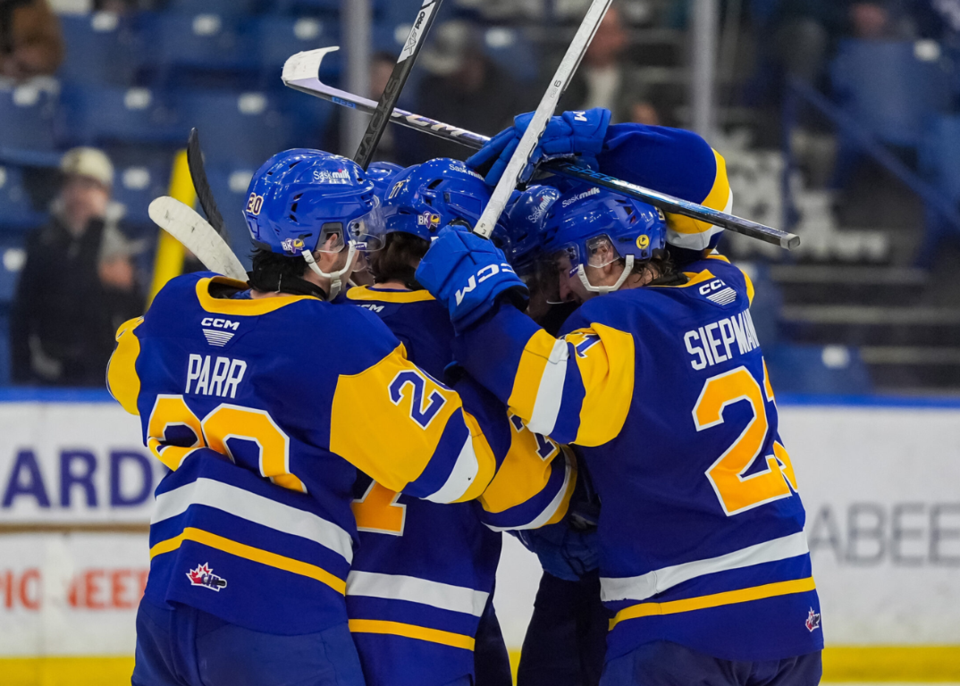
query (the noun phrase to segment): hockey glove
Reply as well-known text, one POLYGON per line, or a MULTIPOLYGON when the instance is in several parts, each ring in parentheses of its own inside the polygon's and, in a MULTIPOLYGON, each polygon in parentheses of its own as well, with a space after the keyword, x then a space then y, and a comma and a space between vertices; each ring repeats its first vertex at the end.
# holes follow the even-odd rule
POLYGON ((555 577, 570 581, 577 581, 589 572, 597 569, 599 561, 598 538, 596 527, 583 530, 574 530, 566 522, 562 522, 537 529, 520 531, 516 534, 525 547, 537 555, 544 570, 555 577))
POLYGON ((492 309, 502 296, 515 297, 525 302, 528 297, 527 287, 508 264, 503 252, 490 241, 475 234, 465 227, 449 226, 441 230, 415 272, 417 281, 447 307, 455 329, 460 333, 492 309))
MULTIPOLYGON (((529 183, 538 164, 544 160, 579 157, 579 162, 594 169, 598 167, 596 156, 602 151, 605 137, 611 118, 611 111, 600 108, 585 111, 571 111, 552 117, 520 178, 521 183, 529 183)), ((484 175, 487 185, 495 186, 500 179, 533 117, 533 112, 516 116, 514 126, 501 132, 485 145, 482 149, 467 160, 467 164, 484 175)))

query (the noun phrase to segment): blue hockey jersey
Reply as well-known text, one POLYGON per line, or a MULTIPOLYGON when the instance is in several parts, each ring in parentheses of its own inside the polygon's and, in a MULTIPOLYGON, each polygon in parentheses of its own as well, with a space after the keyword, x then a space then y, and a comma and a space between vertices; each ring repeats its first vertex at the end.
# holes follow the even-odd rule
POLYGON ((151 529, 151 570, 145 596, 156 602, 177 602, 196 607, 243 627, 278 634, 311 633, 347 621, 344 595, 358 530, 351 506, 358 468, 391 490, 442 503, 475 499, 493 479, 497 461, 475 418, 463 410, 461 397, 407 360, 404 348, 375 315, 356 307, 329 304, 317 298, 286 295, 261 299, 235 298, 247 285, 211 274, 191 274, 172 280, 159 294, 144 317, 125 323, 118 333, 118 345, 108 368, 108 386, 123 408, 141 417, 145 445, 172 471, 158 487, 158 507, 151 529))
MULTIPOLYGON (((475 413, 495 453, 506 456, 497 475, 478 503, 441 505, 397 494, 371 480, 353 506, 361 539, 347 583, 347 602, 350 624, 369 686, 440 686, 474 673, 474 639, 481 616, 491 594, 500 553, 500 535, 491 528, 522 528, 555 522, 563 516, 575 483, 574 463, 566 458, 555 444, 526 430, 520 422, 510 422, 503 404, 467 380, 453 386, 471 413, 475 413), (542 463, 526 459, 533 450, 542 457, 542 463)), ((412 362, 439 379, 452 359, 453 330, 446 310, 426 292, 365 287, 349 289, 348 300, 377 314, 405 346, 412 362)))
POLYGON ((608 642, 608 660, 655 640, 672 641, 719 658, 735 660, 773 660, 821 650, 820 608, 803 528, 805 516, 790 458, 778 432, 778 411, 749 311, 754 289, 746 275, 717 255, 689 265, 684 286, 630 289, 591 299, 569 318, 557 340, 516 309, 507 305, 456 340, 457 360, 534 429, 562 443, 576 443, 602 502, 599 526, 601 584, 604 603, 615 613, 608 642))

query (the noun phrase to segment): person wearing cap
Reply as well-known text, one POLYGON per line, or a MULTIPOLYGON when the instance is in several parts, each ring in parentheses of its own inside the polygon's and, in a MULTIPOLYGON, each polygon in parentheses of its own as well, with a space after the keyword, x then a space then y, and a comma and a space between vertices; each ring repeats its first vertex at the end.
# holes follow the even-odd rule
POLYGON ((119 324, 143 312, 144 299, 138 285, 132 257, 143 248, 126 238, 117 225, 117 213, 111 199, 114 176, 113 165, 104 153, 92 148, 76 148, 66 153, 61 160, 62 186, 52 206, 50 222, 30 233, 27 240, 27 256, 14 299, 11 323, 12 379, 16 384, 71 386, 102 386, 104 369, 114 346, 113 334, 119 324))

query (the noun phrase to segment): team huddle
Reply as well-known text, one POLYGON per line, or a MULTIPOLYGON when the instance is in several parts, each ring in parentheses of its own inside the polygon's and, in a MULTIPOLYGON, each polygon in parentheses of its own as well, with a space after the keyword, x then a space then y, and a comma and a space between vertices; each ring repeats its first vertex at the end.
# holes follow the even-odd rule
POLYGON ((178 277, 161 291, 145 316, 122 325, 108 372, 109 390, 126 410, 140 417, 146 446, 170 471, 158 486, 150 533, 151 571, 138 615, 135 685, 508 686, 513 681, 492 600, 503 532, 511 532, 537 554, 545 571, 520 663, 519 685, 814 685, 820 680, 820 609, 804 532, 804 512, 789 454, 778 433, 778 409, 749 310, 754 289, 748 276, 715 251, 723 230, 578 181, 533 175, 543 149, 562 148, 596 170, 721 211, 732 203, 723 160, 695 133, 633 124, 611 125, 609 111, 593 110, 555 116, 490 241, 472 232, 525 127, 522 119, 466 162, 438 158, 406 169, 379 162, 366 171, 350 160, 317 150, 297 149, 276 154, 255 173, 244 212, 253 240, 252 270, 246 283, 207 272, 178 277))

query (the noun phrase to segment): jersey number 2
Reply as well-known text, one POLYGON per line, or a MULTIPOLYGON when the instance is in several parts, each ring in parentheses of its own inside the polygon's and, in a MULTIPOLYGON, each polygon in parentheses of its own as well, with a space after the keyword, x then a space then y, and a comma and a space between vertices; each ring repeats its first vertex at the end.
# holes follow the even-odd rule
POLYGON ((726 514, 732 516, 770 502, 791 496, 797 489, 793 467, 786 449, 778 440, 773 443, 773 455, 765 455, 766 470, 744 476, 760 455, 769 431, 765 402, 774 402, 773 392, 764 366, 764 390, 745 366, 713 377, 705 382, 693 411, 693 419, 698 432, 724 424, 723 414, 726 407, 744 400, 751 405, 753 416, 741 434, 705 472, 726 514))
POLYGON ((371 483, 363 497, 353 501, 352 508, 356 521, 358 530, 368 532, 399 536, 403 534, 406 515, 406 505, 397 502, 401 494, 394 492, 375 482, 371 483))

